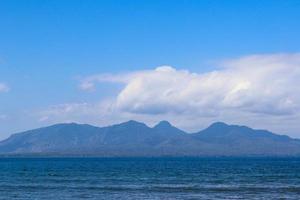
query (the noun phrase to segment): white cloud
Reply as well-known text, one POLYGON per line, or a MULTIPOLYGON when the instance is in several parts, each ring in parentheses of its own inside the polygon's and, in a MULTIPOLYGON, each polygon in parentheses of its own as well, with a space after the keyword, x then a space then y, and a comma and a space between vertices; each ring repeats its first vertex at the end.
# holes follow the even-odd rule
POLYGON ((148 114, 158 114, 171 113, 175 114, 196 113, 200 116, 208 116, 217 115, 224 111, 229 110, 274 115, 290 115, 299 111, 300 99, 300 54, 279 54, 275 55, 262 55, 250 56, 224 62, 222 69, 206 73, 193 73, 186 70, 177 70, 172 67, 165 66, 156 68, 155 70, 144 71, 124 76, 130 77, 125 86, 116 99, 116 106, 121 110, 133 113, 148 114))
POLYGON ((0 83, 0 92, 8 92, 10 89, 6 84, 2 83, 0 83))

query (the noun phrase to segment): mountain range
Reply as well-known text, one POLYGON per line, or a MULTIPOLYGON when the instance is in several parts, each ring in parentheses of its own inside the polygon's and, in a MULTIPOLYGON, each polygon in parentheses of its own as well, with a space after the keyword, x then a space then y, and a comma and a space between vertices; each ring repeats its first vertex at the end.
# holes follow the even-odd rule
POLYGON ((278 135, 265 130, 257 130, 244 126, 230 125, 220 122, 214 123, 205 129, 195 133, 187 133, 175 127, 166 121, 162 121, 152 128, 143 123, 131 120, 127 122, 115 125, 104 127, 97 127, 85 124, 67 123, 69 124, 59 124, 15 134, 0 142, 0 154, 5 155, 17 154, 60 155, 74 155, 109 156, 296 156, 300 155, 300 140, 291 138, 284 135, 278 135))

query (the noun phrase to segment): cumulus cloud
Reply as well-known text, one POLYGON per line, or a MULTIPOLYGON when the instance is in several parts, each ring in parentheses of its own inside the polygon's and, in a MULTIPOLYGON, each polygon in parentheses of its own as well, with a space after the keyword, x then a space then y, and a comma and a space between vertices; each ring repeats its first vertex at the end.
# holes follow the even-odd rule
POLYGON ((6 84, 2 83, 0 83, 0 92, 8 92, 10 89, 6 84))
POLYGON ((120 75, 100 75, 89 77, 82 82, 84 89, 94 87, 96 82, 121 82, 125 84, 124 89, 120 92, 116 98, 115 105, 120 110, 132 113, 143 114, 164 114, 168 113, 179 114, 192 113, 201 116, 217 116, 222 112, 230 110, 242 112, 246 112, 273 115, 291 115, 299 111, 300 99, 299 89, 300 81, 300 54, 277 54, 273 55, 258 55, 248 56, 232 60, 228 60, 221 63, 222 68, 206 73, 194 73, 187 70, 178 70, 170 66, 162 66, 152 70, 141 71, 120 75))

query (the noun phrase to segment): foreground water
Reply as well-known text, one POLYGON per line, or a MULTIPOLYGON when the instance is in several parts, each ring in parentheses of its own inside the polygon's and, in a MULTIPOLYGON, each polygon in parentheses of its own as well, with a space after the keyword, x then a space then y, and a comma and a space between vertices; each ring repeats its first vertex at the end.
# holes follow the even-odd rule
POLYGON ((118 199, 189 199, 300 199, 300 158, 294 158, 125 158, 4 158, 0 158, 0 199, 24 199, 28 200, 43 199, 67 200, 72 199, 103 199, 107 200, 118 199))

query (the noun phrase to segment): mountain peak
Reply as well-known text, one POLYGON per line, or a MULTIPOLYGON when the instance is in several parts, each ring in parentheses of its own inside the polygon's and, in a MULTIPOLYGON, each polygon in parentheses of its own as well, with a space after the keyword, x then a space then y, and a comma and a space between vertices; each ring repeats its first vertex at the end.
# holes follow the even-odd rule
POLYGON ((157 127, 163 128, 172 127, 172 126, 168 121, 164 120, 162 121, 160 121, 156 126, 155 124, 154 128, 159 128, 157 127))
POLYGON ((164 136, 169 136, 180 135, 185 134, 185 132, 181 130, 176 127, 175 127, 167 121, 163 120, 164 121, 161 121, 156 125, 153 127, 153 131, 154 130, 158 133, 163 133, 164 136))
POLYGON ((114 126, 121 126, 119 125, 124 126, 131 126, 129 127, 136 126, 146 126, 146 124, 144 124, 144 123, 133 120, 130 120, 116 125, 112 125, 114 126))
POLYGON ((218 127, 223 128, 224 127, 228 127, 229 125, 223 122, 216 122, 210 125, 211 129, 213 127, 218 127))

